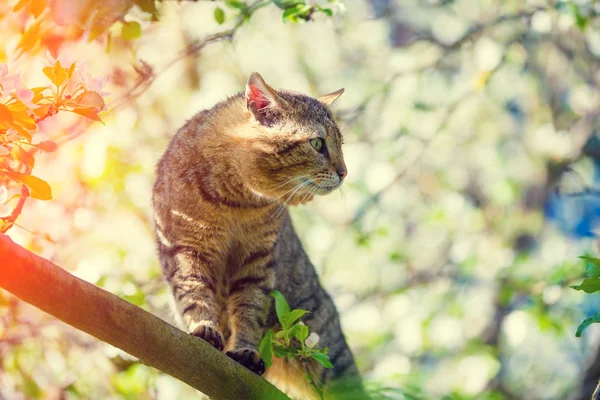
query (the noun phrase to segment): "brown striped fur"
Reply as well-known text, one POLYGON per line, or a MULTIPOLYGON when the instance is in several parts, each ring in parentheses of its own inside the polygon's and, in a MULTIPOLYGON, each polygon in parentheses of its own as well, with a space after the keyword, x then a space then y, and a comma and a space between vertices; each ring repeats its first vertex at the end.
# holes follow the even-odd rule
MULTIPOLYGON (((286 206, 308 202, 316 195, 326 194, 339 187, 346 172, 342 151, 342 136, 328 107, 343 91, 336 92, 317 99, 293 92, 271 89, 257 73, 249 78, 246 90, 198 114, 184 125, 173 139, 158 165, 153 195, 158 249, 165 277, 169 283, 183 323, 190 333, 199 336, 258 374, 265 372, 256 348, 266 328, 277 326, 277 322, 269 295, 274 288, 282 292, 292 307, 311 311, 305 320, 311 332, 320 334, 320 346, 328 348, 334 368, 326 371, 317 364, 307 364, 308 368, 324 382, 344 376, 357 374, 353 358, 341 331, 338 314, 330 297, 320 285, 315 269, 305 253, 292 225, 286 206), (317 151, 310 141, 319 137, 324 140, 325 150, 317 151)), ((264 376, 296 398, 306 399, 316 396, 304 380, 306 367, 295 361, 277 360, 264 376)))

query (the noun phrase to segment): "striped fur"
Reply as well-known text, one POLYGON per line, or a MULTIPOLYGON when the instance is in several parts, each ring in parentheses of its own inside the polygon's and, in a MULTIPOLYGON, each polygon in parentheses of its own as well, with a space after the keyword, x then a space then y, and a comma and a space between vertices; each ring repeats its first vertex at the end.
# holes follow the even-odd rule
MULTIPOLYGON (((306 324, 321 337, 321 346, 328 347, 335 368, 325 371, 317 363, 307 365, 313 374, 326 382, 357 373, 353 358, 341 331, 338 314, 331 299, 320 284, 315 269, 305 253, 292 225, 286 206, 310 201, 314 195, 326 194, 337 188, 345 175, 341 134, 327 105, 342 93, 319 100, 299 94, 270 88, 257 73, 249 78, 246 94, 240 93, 206 111, 200 113, 184 125, 173 139, 158 165, 153 195, 158 250, 165 277, 170 286, 181 318, 189 332, 204 339, 253 371, 262 375, 265 369, 256 350, 265 329, 276 326, 277 321, 269 294, 274 289, 281 291, 292 307, 310 310, 306 324), (317 137, 323 139, 326 147, 317 152, 309 141, 317 137)), ((306 368, 296 362, 278 360, 267 372, 266 378, 298 398, 311 398, 314 394, 304 380, 306 368)))

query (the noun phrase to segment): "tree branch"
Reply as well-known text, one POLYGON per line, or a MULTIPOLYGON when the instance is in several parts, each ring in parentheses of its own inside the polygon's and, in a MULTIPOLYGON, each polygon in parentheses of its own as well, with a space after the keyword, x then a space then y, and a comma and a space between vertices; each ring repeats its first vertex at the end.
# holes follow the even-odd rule
POLYGON ((116 110, 129 103, 133 99, 138 97, 146 91, 152 84, 158 76, 185 58, 198 53, 210 44, 223 41, 232 41, 240 28, 246 23, 255 12, 270 3, 263 0, 257 0, 239 15, 237 20, 233 27, 229 29, 209 35, 201 39, 196 40, 177 53, 176 56, 160 68, 156 69, 149 64, 141 60, 139 65, 134 67, 139 76, 133 86, 116 101, 112 104, 111 108, 108 112, 116 110))
POLYGON ((176 378, 216 400, 246 399, 251 400, 267 399, 280 400, 289 400, 287 396, 266 381, 235 362, 204 341, 180 330, 147 312, 95 286, 75 277, 56 265, 28 251, 16 244, 6 235, 0 235, 0 286, 27 302, 71 325, 138 358, 142 362, 176 378))

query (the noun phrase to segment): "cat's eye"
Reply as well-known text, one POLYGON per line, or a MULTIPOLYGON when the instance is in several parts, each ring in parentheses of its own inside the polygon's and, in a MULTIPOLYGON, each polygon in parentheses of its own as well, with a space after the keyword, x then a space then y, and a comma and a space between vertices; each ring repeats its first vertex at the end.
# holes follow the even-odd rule
POLYGON ((319 152, 322 152, 324 149, 324 142, 322 138, 314 138, 310 140, 310 143, 315 150, 319 152))

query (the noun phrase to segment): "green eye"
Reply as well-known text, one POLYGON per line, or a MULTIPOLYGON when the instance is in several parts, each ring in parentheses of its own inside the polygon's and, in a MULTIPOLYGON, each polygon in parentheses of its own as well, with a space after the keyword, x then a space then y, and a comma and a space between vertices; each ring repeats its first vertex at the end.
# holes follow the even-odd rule
POLYGON ((322 138, 315 138, 310 140, 310 143, 315 150, 319 152, 321 152, 323 149, 324 142, 322 138))

